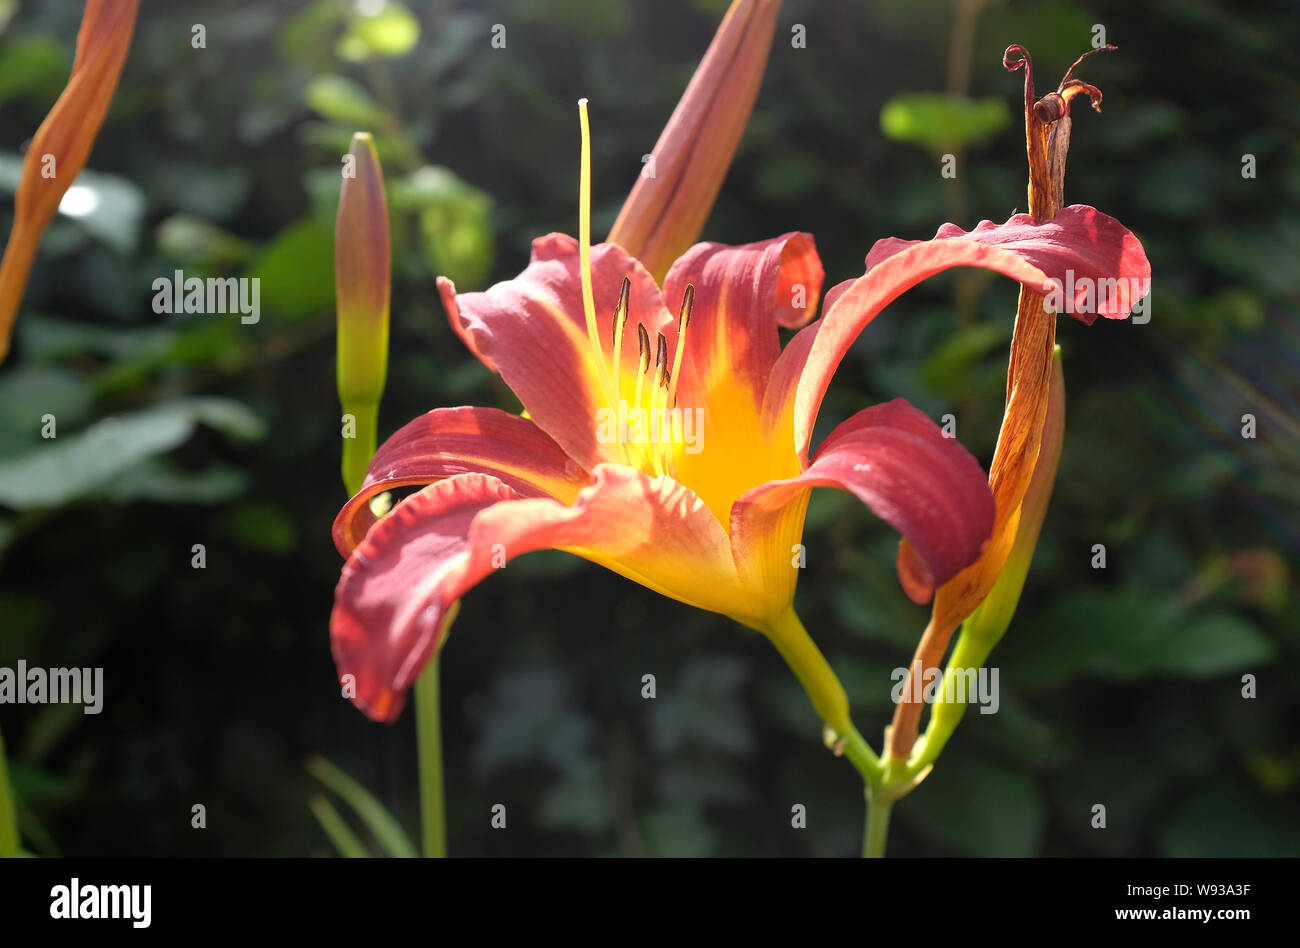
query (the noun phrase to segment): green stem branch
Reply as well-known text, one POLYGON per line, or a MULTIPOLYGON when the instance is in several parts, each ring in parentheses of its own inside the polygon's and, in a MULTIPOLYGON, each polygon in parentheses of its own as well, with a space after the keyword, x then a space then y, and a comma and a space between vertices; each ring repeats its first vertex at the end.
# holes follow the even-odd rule
POLYGON ((891 814, 894 799, 879 794, 874 794, 870 788, 866 789, 867 815, 862 854, 863 858, 884 858, 891 814))
POLYGON ((420 788, 423 852, 426 857, 441 858, 446 857, 446 827, 440 711, 439 655, 435 654, 417 680, 415 687, 415 700, 420 788))

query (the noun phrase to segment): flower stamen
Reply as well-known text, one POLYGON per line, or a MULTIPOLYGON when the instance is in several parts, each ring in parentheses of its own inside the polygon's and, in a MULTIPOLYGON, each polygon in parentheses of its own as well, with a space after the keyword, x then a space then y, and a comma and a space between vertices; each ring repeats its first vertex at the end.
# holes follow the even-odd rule
MULTIPOLYGON (((665 337, 661 331, 657 337, 656 360, 654 383, 650 400, 650 428, 649 437, 651 445, 662 445, 665 425, 663 398, 666 392, 668 371, 667 362, 667 345, 665 337)), ((666 472, 666 457, 667 447, 658 452, 651 450, 651 454, 655 464, 656 473, 666 472)), ((671 433, 671 423, 667 429, 671 433)))
POLYGON ((685 290, 679 317, 677 339, 667 398, 667 403, 670 408, 676 408, 676 390, 682 363, 686 330, 690 320, 695 292, 693 284, 688 284, 685 290))
POLYGON ((618 402, 615 393, 611 391, 611 383, 598 331, 595 310, 590 258, 591 151, 587 99, 582 97, 578 103, 580 117, 581 143, 579 213, 579 241, 581 285, 586 326, 589 343, 599 379, 607 404, 616 409, 618 402))
POLYGON ((613 317, 613 379, 612 388, 615 395, 621 398, 621 347, 624 328, 629 314, 630 298, 630 281, 629 277, 624 277, 619 298, 613 317))

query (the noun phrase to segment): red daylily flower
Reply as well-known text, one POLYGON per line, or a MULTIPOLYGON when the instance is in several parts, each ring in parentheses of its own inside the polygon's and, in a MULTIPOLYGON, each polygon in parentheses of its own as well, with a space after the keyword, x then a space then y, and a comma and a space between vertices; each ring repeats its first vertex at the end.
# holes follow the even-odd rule
POLYGON ((1025 233, 1019 221, 907 246, 829 293, 821 320, 806 326, 820 295, 823 270, 810 235, 795 233, 744 246, 699 243, 673 264, 661 289, 640 262, 613 243, 590 248, 562 234, 535 240, 530 265, 517 277, 481 293, 458 294, 448 279, 437 281, 452 325, 474 353, 516 392, 527 418, 488 408, 436 409, 408 423, 379 448, 360 491, 344 506, 334 525, 335 544, 346 558, 331 620, 332 647, 340 674, 354 676, 356 704, 373 719, 392 721, 401 710, 406 692, 436 649, 445 614, 461 596, 509 558, 544 547, 571 551, 681 602, 726 615, 768 635, 805 685, 822 720, 842 734, 850 727, 844 692, 792 612, 798 548, 810 489, 826 485, 851 492, 911 542, 930 582, 941 585, 977 557, 994 524, 994 505, 983 470, 964 448, 903 399, 872 406, 845 420, 808 456, 812 428, 831 376, 858 333, 894 298, 929 276, 954 266, 985 266, 1043 293, 1070 268, 1080 273, 1123 227, 1091 208, 1080 208, 1025 233), (622 419, 680 411, 680 424, 624 435, 622 419), (425 485, 377 522, 368 501, 383 491, 425 485), (777 327, 804 328, 781 350, 777 327), (676 321, 667 306, 684 302, 676 321))

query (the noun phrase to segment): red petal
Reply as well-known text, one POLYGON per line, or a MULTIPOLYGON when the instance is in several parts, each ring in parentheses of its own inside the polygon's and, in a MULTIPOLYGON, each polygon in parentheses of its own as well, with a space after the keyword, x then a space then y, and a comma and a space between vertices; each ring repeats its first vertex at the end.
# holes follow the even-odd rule
MULTIPOLYGON (((440 289, 453 327, 485 364, 496 369, 521 401, 531 418, 573 458, 589 469, 602 460, 622 460, 621 448, 598 443, 596 413, 605 403, 587 333, 582 299, 578 243, 567 235, 553 234, 534 240, 530 265, 515 279, 496 284, 487 291, 457 295, 450 281, 440 280, 440 289)), ((652 340, 660 330, 674 342, 673 317, 665 310, 657 285, 642 265, 615 244, 600 244, 591 249, 592 283, 602 357, 609 367, 612 357, 612 318, 624 277, 631 279, 629 338, 625 338, 621 353, 624 377, 633 378, 637 365, 635 322, 644 322, 652 340)))
POLYGON ((400 713, 406 692, 434 651, 448 608, 470 588, 518 555, 542 548, 564 549, 604 565, 652 589, 699 607, 729 613, 745 603, 725 532, 701 501, 669 477, 652 478, 620 465, 601 465, 570 507, 548 498, 524 498, 498 478, 482 474, 462 474, 436 482, 405 500, 370 530, 345 563, 337 589, 331 623, 333 650, 339 674, 355 676, 356 702, 372 719, 391 721, 400 713))
POLYGON ((471 352, 492 372, 498 372, 496 365, 479 351, 473 336, 467 329, 459 311, 454 283, 448 278, 440 276, 435 281, 450 325, 453 331, 471 352))
POLYGON ((522 496, 551 496, 568 504, 590 480, 590 476, 530 420, 495 409, 463 407, 433 410, 414 419, 392 435, 376 452, 361 489, 339 512, 332 531, 340 554, 348 556, 375 522, 368 503, 375 495, 397 487, 428 484, 446 477, 472 472, 493 475, 522 496))
POLYGON ((823 270, 811 234, 789 233, 777 238, 737 247, 713 243, 696 244, 672 266, 664 285, 664 299, 672 307, 678 306, 688 284, 695 285, 694 313, 687 332, 681 385, 689 395, 679 397, 679 403, 699 405, 720 376, 736 376, 755 393, 754 404, 760 405, 770 372, 780 353, 778 326, 796 328, 808 322, 815 313, 823 281, 823 270))
POLYGON ((935 423, 905 401, 900 399, 863 409, 839 426, 826 438, 808 469, 798 477, 766 483, 743 496, 733 509, 731 536, 739 558, 773 530, 783 511, 817 486, 835 487, 850 492, 913 543, 935 580, 943 582, 975 559, 994 526, 994 505, 984 470, 957 440, 945 437, 935 423))
POLYGON ((765 399, 765 412, 770 421, 779 418, 793 406, 795 450, 805 458, 813 426, 831 377, 860 332, 893 300, 926 278, 956 266, 977 266, 995 270, 1043 293, 1048 287, 1046 274, 1013 252, 965 239, 937 239, 913 244, 875 265, 840 293, 821 320, 805 328, 789 343, 773 373, 773 389, 765 399))
POLYGON ((995 270, 1047 295, 1053 290, 1052 279, 1076 288, 1069 305, 1078 318, 1091 323, 1092 314, 1077 312, 1089 285, 1103 298, 1097 310, 1111 317, 1123 316, 1148 288, 1151 269, 1138 239, 1113 218, 1089 207, 1076 205, 1062 210, 1053 221, 1034 225, 1029 215, 1017 215, 1001 226, 985 221, 968 234, 953 224, 945 224, 931 241, 907 241, 891 238, 878 241, 868 256, 866 274, 849 284, 839 284, 828 293, 823 318, 800 332, 787 346, 773 371, 771 386, 765 397, 764 413, 770 427, 776 427, 793 407, 795 447, 805 457, 812 428, 829 380, 858 334, 883 308, 908 289, 932 275, 955 266, 977 266, 995 270))
POLYGON ((356 705, 372 719, 393 722, 404 705, 405 693, 435 650, 446 611, 460 594, 452 574, 465 571, 469 550, 468 536, 475 517, 491 506, 520 496, 498 479, 478 474, 465 474, 437 482, 403 502, 370 530, 343 568, 337 588, 331 622, 332 651, 341 680, 352 675, 356 705))
MULTIPOLYGON (((1063 209, 1052 220, 1036 225, 1029 214, 1014 215, 1001 225, 985 220, 969 233, 952 223, 942 225, 935 238, 962 238, 1011 251, 1074 291, 1060 309, 1091 325, 1098 314, 1111 318, 1125 318, 1149 289, 1151 269, 1139 239, 1114 218, 1086 205, 1073 205, 1063 209)), ((918 242, 887 238, 876 242, 866 260, 868 270, 918 242)))

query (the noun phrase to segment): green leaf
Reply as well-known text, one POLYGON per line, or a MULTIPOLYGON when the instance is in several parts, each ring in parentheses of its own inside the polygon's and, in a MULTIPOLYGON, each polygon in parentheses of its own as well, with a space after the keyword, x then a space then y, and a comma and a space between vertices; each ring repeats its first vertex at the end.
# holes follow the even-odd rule
POLYGON ((700 858, 712 855, 717 849, 717 834, 707 825, 700 807, 688 804, 672 804, 653 811, 642 822, 643 836, 653 855, 662 857, 683 858, 700 858))
POLYGON ((221 522, 222 530, 247 549, 273 554, 285 554, 293 549, 297 541, 296 530, 292 521, 278 506, 265 501, 250 500, 239 504, 226 513, 221 522))
POLYGON ((33 805, 51 801, 67 801, 75 797, 75 784, 71 779, 34 766, 26 765, 16 760, 10 764, 10 774, 11 786, 17 799, 33 805))
POLYGON ((1092 590, 1061 597, 1037 616, 1029 627, 1012 628, 1001 651, 1004 673, 1015 678, 1021 687, 1046 688, 1078 676, 1092 676, 1125 682, 1162 674, 1190 678, 1206 678, 1268 663, 1275 657, 1275 645, 1247 620, 1228 613, 1207 610, 1189 613, 1173 596, 1142 587, 1123 587, 1112 590, 1092 590))
POLYGON ((369 15, 360 13, 353 17, 347 30, 337 44, 338 55, 345 60, 357 62, 377 57, 394 58, 403 56, 410 52, 419 41, 420 31, 419 20, 405 7, 391 0, 387 0, 377 12, 369 15))
POLYGON ((445 167, 425 166, 410 175, 395 181, 390 190, 390 206, 395 210, 413 210, 418 212, 423 246, 435 272, 448 277, 460 287, 472 288, 481 285, 490 274, 495 257, 495 244, 491 221, 493 202, 487 194, 469 184, 445 167))
POLYGON ((318 794, 309 799, 308 805, 327 836, 342 856, 349 858, 366 858, 370 855, 361 841, 326 797, 318 794))
POLYGON ((252 244, 235 236, 204 219, 189 214, 174 214, 160 223, 156 232, 159 249, 168 259, 183 266, 211 268, 215 270, 243 261, 252 251, 252 244))
POLYGON ((116 361, 150 358, 164 353, 175 339, 175 331, 160 327, 140 328, 104 327, 79 323, 37 314, 25 314, 16 329, 21 336, 25 360, 46 363, 58 363, 81 354, 107 355, 116 361))
MULTIPOLYGON (((894 674, 900 663, 857 659, 852 657, 837 657, 833 663, 834 670, 844 687, 853 710, 868 712, 894 709, 891 694, 897 683, 894 674)), ((807 705, 807 699, 800 689, 804 705, 807 705)))
MULTIPOLYGON (((139 231, 145 208, 145 199, 140 189, 128 179, 118 176, 82 170, 60 202, 59 217, 73 221, 92 236, 124 257, 133 256, 138 243, 139 231)), ((22 157, 12 153, 0 153, 0 190, 15 192, 21 179, 22 157)))
POLYGON ((437 274, 447 276, 459 287, 473 288, 483 286, 491 271, 495 256, 495 248, 485 209, 463 205, 428 209, 420 214, 420 231, 431 265, 437 274))
POLYGON ((1295 840, 1300 837, 1300 824, 1295 815, 1249 791, 1240 781, 1233 777, 1224 776, 1198 789, 1176 809, 1161 831, 1161 847, 1165 856, 1177 858, 1262 858, 1293 857, 1297 854, 1295 840))
POLYGON ((35 35, 15 37, 0 48, 0 105, 17 96, 31 95, 44 96, 47 92, 59 89, 67 78, 70 66, 67 50, 63 42, 48 36, 35 35))
POLYGON ((260 279, 260 307, 264 312, 289 321, 296 321, 334 309, 334 234, 330 225, 311 217, 284 228, 261 253, 247 272, 247 277, 260 279))
POLYGON ((1045 808, 1036 784, 1029 778, 1006 769, 988 760, 948 753, 916 791, 895 805, 898 813, 916 821, 927 834, 968 855, 1003 857, 1029 857, 1037 854, 1045 825, 1045 808))
POLYGON ((53 439, 15 457, 0 461, 0 503, 18 509, 58 506, 101 489, 108 489, 116 478, 141 461, 169 451, 186 441, 200 422, 244 441, 259 438, 265 433, 262 421, 245 407, 234 401, 214 399, 179 399, 136 412, 105 418, 83 431, 53 439))
POLYGON ((144 500, 175 504, 219 504, 240 495, 248 486, 249 476, 246 472, 224 465, 218 465, 194 472, 180 469, 160 458, 150 458, 124 471, 101 492, 106 499, 121 504, 144 500))
POLYGON ((28 441, 39 441, 44 417, 48 414, 54 416, 57 424, 76 425, 88 415, 95 399, 93 388, 79 375, 65 369, 25 367, 15 369, 0 378, 0 429, 8 429, 28 441))
POLYGON ((331 60, 330 36, 347 17, 345 6, 336 0, 317 0, 284 21, 278 36, 278 47, 285 58, 301 61, 313 67, 319 67, 331 60))
MULTIPOLYGON (((833 584, 831 602, 835 618, 857 637, 894 646, 900 654, 910 655, 925 624, 922 611, 906 598, 899 586, 892 559, 885 561, 874 556, 854 555, 848 559, 848 578, 833 584)), ((897 550, 897 540, 891 537, 882 544, 890 550, 897 550)))
POLYGON ((124 257, 131 257, 135 252, 145 209, 145 196, 134 183, 123 177, 83 170, 60 202, 60 215, 74 221, 91 235, 124 257))
POLYGON ((882 131, 889 138, 912 143, 937 152, 956 150, 997 133, 1010 124, 1010 111, 1003 97, 991 97, 975 100, 960 96, 936 93, 911 93, 894 96, 882 107, 880 121, 882 131))
POLYGON ((754 741, 747 708, 739 694, 749 674, 748 666, 737 658, 706 656, 692 657, 671 687, 662 681, 657 684, 661 692, 651 708, 650 734, 655 747, 665 754, 675 753, 687 747, 697 747, 710 753, 742 756, 752 749, 754 741))
POLYGON ((971 389, 970 379, 971 373, 989 352, 1009 342, 1010 327, 1004 322, 980 324, 956 329, 931 353, 921 366, 919 378, 924 385, 950 395, 958 395, 971 389))
POLYGON ((21 851, 20 855, 26 857, 39 856, 49 858, 60 858, 62 853, 50 833, 31 806, 21 798, 16 803, 20 838, 27 840, 35 852, 21 851))
POLYGON ((304 94, 307 105, 327 119, 368 130, 386 125, 389 115, 378 102, 359 84, 345 77, 337 75, 321 75, 313 78, 308 84, 304 94))
POLYGON ((561 779, 550 786, 542 799, 538 818, 541 825, 553 829, 575 830, 595 834, 607 829, 611 823, 612 815, 608 789, 610 780, 603 761, 589 758, 579 761, 565 770, 561 779))
POLYGON ((375 797, 359 783, 322 757, 316 756, 307 761, 307 770, 347 803, 370 831, 388 855, 399 858, 415 858, 417 854, 415 847, 399 823, 375 797))
POLYGON ((792 155, 775 155, 765 160, 760 167, 756 184, 760 194, 775 201, 791 201, 807 196, 817 186, 820 176, 820 166, 812 157, 800 154, 792 155))

